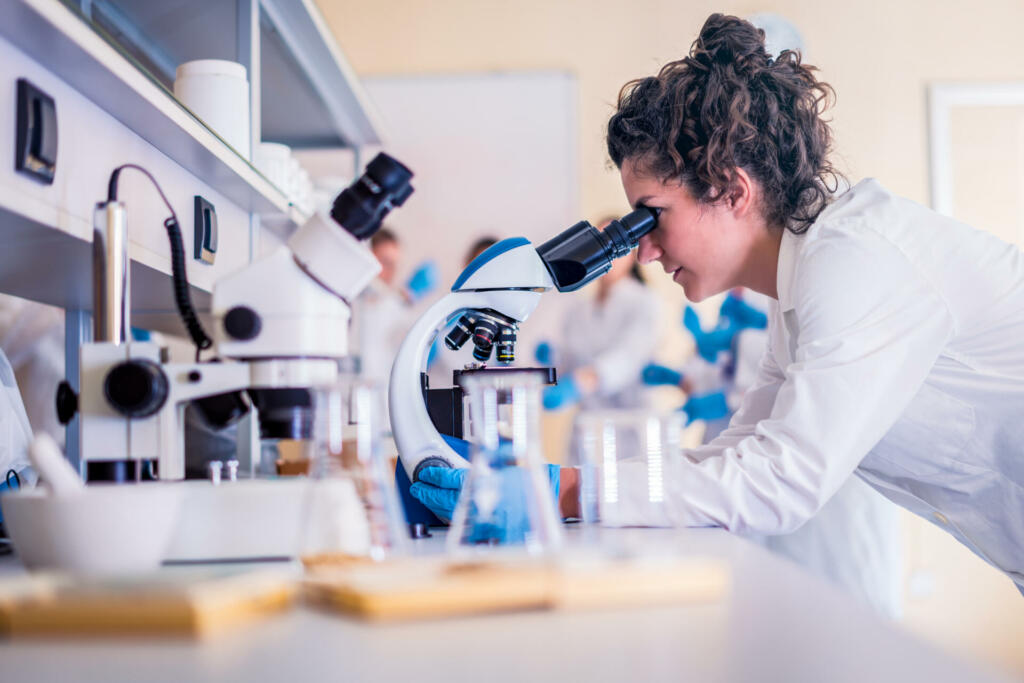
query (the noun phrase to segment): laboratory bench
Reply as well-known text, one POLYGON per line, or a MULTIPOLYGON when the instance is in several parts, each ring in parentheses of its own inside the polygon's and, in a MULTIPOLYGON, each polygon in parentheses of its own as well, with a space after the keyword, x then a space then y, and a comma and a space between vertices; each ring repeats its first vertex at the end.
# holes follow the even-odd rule
MULTIPOLYGON (((735 681, 932 681, 1002 681, 1004 675, 945 652, 921 640, 793 564, 748 541, 719 529, 600 529, 601 540, 721 560, 730 568, 731 587, 726 597, 712 602, 620 609, 511 613, 470 617, 375 624, 300 604, 291 610, 203 640, 175 638, 14 639, 0 641, 0 677, 6 683, 22 681, 245 681, 249 683, 303 679, 426 681, 650 680, 735 681)), ((439 533, 415 543, 414 552, 430 554, 443 551, 439 533)), ((24 571, 15 557, 0 558, 0 577, 24 571)), ((583 529, 568 527, 569 542, 579 542, 583 529)))

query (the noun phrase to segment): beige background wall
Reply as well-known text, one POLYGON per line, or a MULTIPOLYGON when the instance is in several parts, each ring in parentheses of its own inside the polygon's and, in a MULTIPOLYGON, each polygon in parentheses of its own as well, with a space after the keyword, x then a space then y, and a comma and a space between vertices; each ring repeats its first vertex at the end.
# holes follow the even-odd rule
MULTIPOLYGON (((460 73, 499 70, 562 69, 574 73, 578 80, 580 198, 582 215, 591 218, 626 208, 617 173, 609 169, 602 135, 619 89, 628 79, 653 73, 662 63, 684 54, 709 12, 724 11, 742 16, 770 10, 790 18, 804 34, 810 60, 836 89, 839 101, 833 113, 837 160, 852 182, 873 175, 897 193, 928 203, 926 85, 939 80, 1024 80, 1020 33, 1024 20, 1024 4, 1020 0, 827 3, 808 0, 782 0, 772 3, 738 2, 725 5, 675 0, 374 0, 317 0, 339 43, 359 75, 460 73)), ((953 648, 1001 662, 1024 674, 1024 600, 1008 582, 935 529, 910 518, 906 523, 908 586, 905 621, 912 628, 953 648)), ((656 276, 652 281, 666 296, 666 310, 679 311, 682 291, 656 276)), ((1019 172, 1020 136, 1006 142, 1015 172, 1019 172)), ((986 198, 986 183, 979 183, 979 202, 1006 198, 1003 192, 986 198)), ((677 354, 684 343, 681 335, 669 341, 666 353, 677 354)), ((992 227, 993 231, 1012 234, 1018 226, 992 227)), ((1003 173, 997 162, 989 169, 995 176, 1003 173)))

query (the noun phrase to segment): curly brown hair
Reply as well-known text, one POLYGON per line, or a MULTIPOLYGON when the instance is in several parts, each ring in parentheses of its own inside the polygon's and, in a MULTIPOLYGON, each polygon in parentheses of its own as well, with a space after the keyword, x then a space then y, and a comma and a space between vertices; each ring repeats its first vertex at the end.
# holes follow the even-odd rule
POLYGON ((769 225, 783 226, 797 234, 806 231, 825 207, 842 176, 828 160, 833 137, 823 114, 835 97, 831 86, 814 78, 815 67, 803 64, 799 52, 785 50, 774 61, 765 50, 764 32, 738 17, 713 14, 708 18, 686 57, 666 64, 656 76, 632 80, 620 90, 617 110, 608 123, 607 145, 611 159, 619 169, 626 160, 637 162, 639 168, 663 181, 674 180, 682 183, 699 202, 710 203, 729 195, 736 181, 736 168, 742 168, 763 187, 761 211, 769 225))

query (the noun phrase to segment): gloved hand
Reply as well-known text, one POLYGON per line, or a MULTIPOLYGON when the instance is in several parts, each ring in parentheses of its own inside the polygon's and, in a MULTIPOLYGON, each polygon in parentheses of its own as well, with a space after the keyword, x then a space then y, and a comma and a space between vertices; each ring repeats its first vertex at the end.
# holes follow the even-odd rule
POLYGON ((544 341, 537 344, 534 353, 535 360, 542 365, 549 366, 552 364, 553 356, 553 350, 552 345, 548 342, 544 341))
MULTIPOLYGON (((521 467, 491 468, 490 473, 496 480, 499 505, 471 530, 473 539, 478 541, 491 540, 506 542, 517 542, 522 540, 528 530, 528 519, 525 496, 525 472, 521 467)), ((420 472, 418 481, 412 484, 409 492, 424 504, 438 517, 449 522, 452 518, 461 490, 469 473, 469 469, 457 468, 426 467, 420 472)), ((546 464, 547 472, 551 489, 557 502, 559 492, 560 466, 552 464, 546 464)), ((480 508, 471 511, 475 520, 482 517, 480 508)))
POLYGON ((677 386, 682 382, 683 378, 682 373, 662 365, 651 363, 644 367, 642 371, 642 380, 644 384, 651 386, 659 386, 664 385, 677 386))
POLYGON ((580 400, 581 395, 577 386, 571 375, 559 378, 557 385, 545 387, 542 398, 543 407, 548 410, 554 410, 571 406, 580 400))
POLYGON ((763 329, 767 327, 767 315, 745 302, 741 297, 729 292, 724 300, 720 309, 720 317, 731 321, 739 330, 746 329, 763 329))
POLYGON ((695 341, 698 353, 707 363, 714 363, 719 352, 729 350, 734 335, 740 330, 728 321, 723 321, 727 323, 709 332, 702 331, 697 313, 691 306, 687 306, 684 311, 683 323, 685 328, 690 331, 695 341))
POLYGON ((430 293, 436 286, 438 278, 438 270, 436 264, 432 261, 427 261, 418 266, 406 284, 406 289, 410 298, 414 301, 422 298, 430 293))
POLYGON ((712 421, 726 416, 730 413, 725 394, 720 391, 690 397, 681 409, 686 413, 688 425, 697 420, 712 421))

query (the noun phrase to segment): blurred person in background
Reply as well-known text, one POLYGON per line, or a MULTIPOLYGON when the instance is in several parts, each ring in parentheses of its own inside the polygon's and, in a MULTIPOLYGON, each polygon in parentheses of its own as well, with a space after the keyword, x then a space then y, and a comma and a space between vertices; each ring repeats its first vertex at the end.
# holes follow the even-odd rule
POLYGON ((57 386, 65 377, 65 318, 63 309, 7 295, 0 294, 0 347, 7 356, 21 392, 25 411, 33 431, 46 432, 63 446, 65 438, 65 427, 58 422, 55 405, 57 386))
POLYGON ((403 338, 414 320, 414 306, 435 289, 438 277, 436 265, 431 261, 426 261, 417 266, 405 284, 397 281, 402 258, 401 244, 395 233, 385 227, 377 231, 370 240, 371 251, 381 264, 381 272, 354 301, 351 334, 353 354, 359 356, 361 374, 385 391, 389 381, 391 368, 403 338))
MULTIPOLYGON (((559 372, 558 383, 545 389, 543 400, 545 408, 550 410, 566 408, 578 404, 582 410, 609 409, 638 409, 647 407, 646 393, 639 379, 641 370, 656 349, 659 333, 659 299, 646 287, 634 254, 629 254, 614 261, 609 271, 594 283, 593 291, 579 294, 564 316, 559 336, 555 341, 539 343, 535 353, 536 360, 543 365, 555 365, 559 372)), ((597 224, 603 229, 616 217, 608 217, 597 224)))

